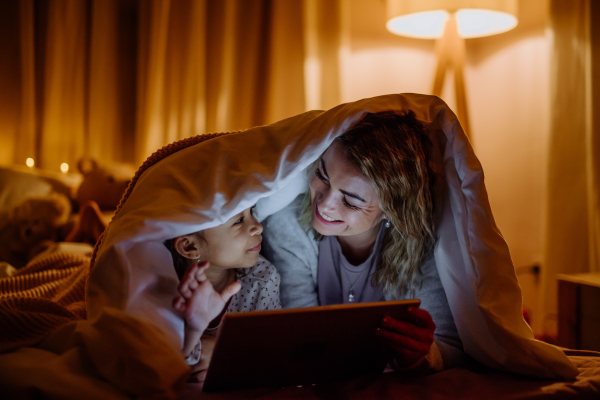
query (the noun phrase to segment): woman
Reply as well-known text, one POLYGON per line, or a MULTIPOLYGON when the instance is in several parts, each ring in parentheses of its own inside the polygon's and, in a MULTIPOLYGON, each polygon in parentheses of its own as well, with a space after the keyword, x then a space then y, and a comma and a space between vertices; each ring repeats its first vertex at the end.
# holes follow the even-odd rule
POLYGON ((433 96, 402 94, 382 96, 341 105, 325 112, 306 113, 292 128, 305 133, 290 141, 293 132, 286 131, 276 145, 284 144, 282 157, 277 160, 279 185, 270 184, 266 187, 279 189, 257 203, 259 220, 271 216, 264 224, 265 253, 280 271, 282 281, 281 298, 284 307, 304 307, 343 302, 413 297, 420 298, 422 306, 413 323, 387 320, 380 329, 395 353, 397 365, 414 371, 439 369, 462 364, 471 358, 488 367, 534 377, 572 379, 579 373, 559 349, 536 340, 522 315, 521 294, 507 245, 495 224, 487 196, 481 166, 454 114, 443 101, 433 96), (297 196, 306 190, 307 184, 299 170, 309 170, 311 195, 310 224, 315 231, 307 235, 300 222, 304 208, 297 196), (389 112, 407 116, 392 129, 377 119, 389 112), (352 229, 356 215, 364 217, 359 229, 352 229), (388 128, 407 141, 395 141, 388 128), (415 123, 408 110, 412 110, 422 127, 415 123), (401 169, 413 164, 398 176, 397 167, 401 169), (316 233, 327 236, 319 243, 316 233), (380 125, 385 129, 372 129, 371 124, 380 125), (397 157, 402 148, 407 158, 397 157), (382 145, 379 140, 388 140, 390 144, 382 145), (349 188, 356 180, 357 189, 349 188), (352 207, 360 207, 351 214, 352 207), (359 209, 365 203, 368 209, 359 209))
POLYGON ((411 310, 414 317, 410 322, 386 318, 376 333, 384 342, 388 343, 396 356, 394 360, 397 366, 434 370, 461 364, 469 360, 462 351, 462 347, 431 253, 435 240, 434 210, 441 188, 436 189, 436 174, 431 164, 432 143, 413 113, 382 112, 368 115, 345 133, 337 138, 310 169, 309 190, 304 196, 267 219, 264 245, 266 257, 273 261, 281 273, 284 307, 297 307, 417 297, 422 300, 422 307, 411 310), (287 249, 294 246, 300 236, 310 245, 311 239, 301 233, 309 229, 318 253, 317 279, 313 281, 310 265, 303 258, 289 257, 287 249), (291 243, 288 236, 279 234, 284 230, 289 231, 293 225, 295 231, 291 243))

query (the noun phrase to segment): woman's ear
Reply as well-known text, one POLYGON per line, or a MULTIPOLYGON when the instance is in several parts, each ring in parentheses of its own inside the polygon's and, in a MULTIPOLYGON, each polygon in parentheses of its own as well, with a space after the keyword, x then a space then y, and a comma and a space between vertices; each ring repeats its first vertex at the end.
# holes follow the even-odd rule
POLYGON ((200 258, 200 250, 199 241, 196 235, 192 234, 180 236, 174 239, 174 246, 177 252, 184 257, 190 259, 195 260, 200 258))

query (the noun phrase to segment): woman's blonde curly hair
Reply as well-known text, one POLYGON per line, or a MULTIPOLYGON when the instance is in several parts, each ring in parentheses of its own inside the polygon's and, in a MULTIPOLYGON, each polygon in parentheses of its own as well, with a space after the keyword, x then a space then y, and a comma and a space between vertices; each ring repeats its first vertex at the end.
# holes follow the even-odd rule
MULTIPOLYGON (((418 121, 411 110, 403 114, 388 112, 369 114, 344 134, 335 139, 341 146, 349 162, 357 168, 373 186, 377 194, 380 208, 389 219, 391 226, 385 233, 377 260, 376 270, 372 278, 372 285, 381 287, 386 294, 396 298, 408 293, 413 294, 420 283, 421 266, 435 243, 434 208, 436 200, 435 186, 436 176, 431 164, 432 142, 426 134, 422 123, 418 121)), ((305 198, 305 209, 299 221, 308 229, 312 229, 311 222, 310 190, 305 198)), ((316 163, 307 172, 313 174, 316 163)), ((313 230, 315 237, 320 240, 320 235, 313 230)))

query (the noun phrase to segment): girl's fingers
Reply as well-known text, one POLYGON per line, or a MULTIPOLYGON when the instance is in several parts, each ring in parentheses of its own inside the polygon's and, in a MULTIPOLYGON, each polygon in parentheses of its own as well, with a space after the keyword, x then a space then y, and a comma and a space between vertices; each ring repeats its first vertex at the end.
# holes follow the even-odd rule
POLYGON ((220 294, 220 295, 222 299, 225 303, 242 288, 240 283, 236 281, 227 286, 220 294))
POLYGON ((180 296, 176 296, 178 297, 174 298, 172 303, 174 308, 180 311, 184 311, 185 307, 185 300, 180 296))
POLYGON ((202 282, 206 280, 207 278, 204 272, 205 271, 197 271, 194 276, 195 280, 199 282, 202 282))
POLYGON ((194 265, 198 268, 198 272, 204 272, 209 266, 210 265, 208 261, 202 261, 192 264, 194 265))
POLYGON ((190 280, 187 285, 189 289, 193 291, 197 289, 200 284, 196 279, 190 279, 190 280))
POLYGON ((184 275, 179 285, 179 291, 183 293, 188 299, 191 295, 191 291, 196 290, 199 284, 207 279, 206 274, 205 276, 204 271, 208 268, 209 264, 207 261, 203 261, 199 263, 194 263, 189 266, 184 275))
POLYGON ((206 369, 197 372, 193 374, 188 378, 188 382, 190 382, 203 383, 206 378, 207 371, 206 369))

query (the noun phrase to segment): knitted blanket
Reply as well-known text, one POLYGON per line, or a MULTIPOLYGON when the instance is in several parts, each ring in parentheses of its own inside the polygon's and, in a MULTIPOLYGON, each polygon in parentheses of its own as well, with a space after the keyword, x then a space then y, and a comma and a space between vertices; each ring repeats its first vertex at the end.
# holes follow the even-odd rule
MULTIPOLYGON (((102 245, 104 234, 102 234, 95 247, 91 257, 78 253, 56 252, 38 256, 13 276, 6 278, 0 278, 0 353, 4 353, 18 348, 37 344, 57 328, 71 321, 87 319, 86 303, 87 281, 91 265, 93 266, 98 248, 102 245)), ((172 143, 158 150, 147 159, 134 176, 116 211, 115 215, 119 213, 139 178, 145 170, 164 158, 180 150, 212 138, 232 133, 222 133, 199 135, 172 143)))
POLYGON ((56 252, 37 257, 13 276, 0 279, 0 352, 6 352, 24 346, 30 346, 36 344, 56 328, 70 321, 86 318, 85 295, 86 280, 89 272, 90 257, 77 253, 56 252))

